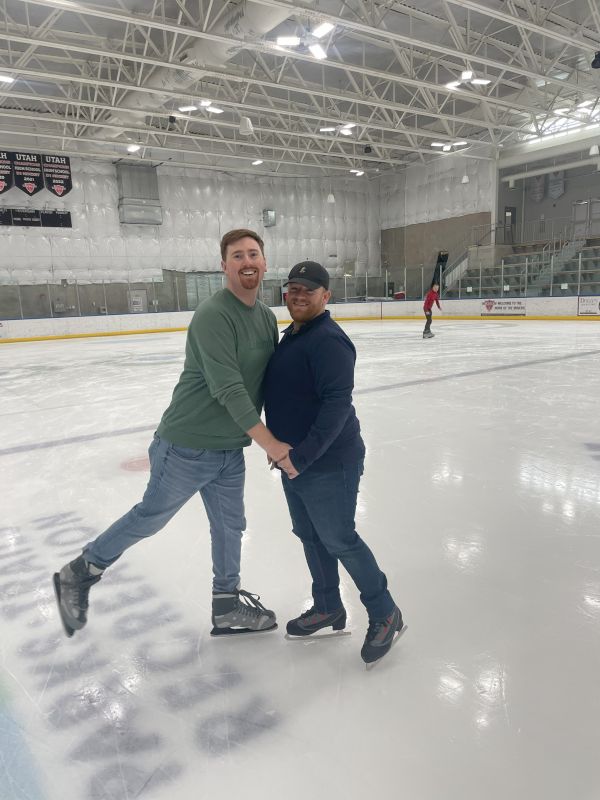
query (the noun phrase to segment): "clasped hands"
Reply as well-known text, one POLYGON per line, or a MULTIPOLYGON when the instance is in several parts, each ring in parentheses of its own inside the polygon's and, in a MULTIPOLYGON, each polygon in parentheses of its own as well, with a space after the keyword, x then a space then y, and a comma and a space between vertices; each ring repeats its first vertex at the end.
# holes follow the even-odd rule
POLYGON ((268 462, 271 469, 278 468, 284 471, 290 479, 296 478, 299 474, 293 465, 289 456, 289 452, 292 448, 288 443, 278 442, 277 446, 268 452, 268 462))

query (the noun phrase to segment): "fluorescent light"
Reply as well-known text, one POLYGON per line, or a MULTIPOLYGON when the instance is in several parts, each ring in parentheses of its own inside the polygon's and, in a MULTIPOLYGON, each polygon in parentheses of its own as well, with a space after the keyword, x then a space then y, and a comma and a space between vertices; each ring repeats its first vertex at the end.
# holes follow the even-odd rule
POLYGON ((256 160, 252 162, 252 165, 255 166, 259 165, 263 163, 263 161, 259 159, 256 160))
POLYGON ((466 70, 461 72, 461 80, 464 81, 470 81, 473 77, 473 72, 470 70, 466 70))
POLYGON ((443 149, 444 152, 449 152, 451 149, 451 145, 449 144, 445 144, 447 145, 444 145, 442 149, 443 149))
POLYGON ((182 106, 178 108, 179 111, 183 113, 197 110, 197 107, 194 105, 190 105, 186 106, 182 106))
POLYGON ((446 84, 446 88, 451 89, 451 90, 456 89, 460 86, 461 82, 459 81, 453 81, 446 84))
POLYGON ((333 132, 337 129, 334 127, 324 127, 319 129, 320 132, 333 132))
POLYGON ((313 37, 320 38, 324 36, 330 32, 335 26, 331 23, 327 22, 323 22, 312 31, 313 37))
POLYGON ((492 82, 490 81, 492 80, 488 79, 475 78, 470 81, 474 85, 488 85, 492 82))
POLYGON ((558 109, 555 109, 553 113, 556 114, 562 114, 566 113, 571 109, 567 108, 562 108, 558 109))
POLYGON ((452 146, 463 146, 468 144, 468 142, 463 140, 455 142, 454 143, 453 141, 452 146))
POLYGON ((131 144, 127 146, 127 151, 131 153, 135 153, 141 149, 141 145, 137 144, 131 144))
POLYGON ((200 102, 200 106, 204 108, 207 108, 211 106, 212 102, 211 100, 203 99, 200 102))
POLYGON ((13 83, 15 79, 13 77, 5 75, 0 75, 0 82, 5 83, 13 83))
POLYGON ((595 101, 589 100, 587 101, 585 101, 577 105, 577 108, 586 108, 594 104, 595 101))
POLYGON ((300 44, 300 38, 296 36, 278 36, 276 42, 279 46, 296 46, 300 44))
POLYGON ((360 171, 356 169, 351 169, 350 172, 356 174, 360 171))
POLYGON ((208 106, 206 109, 208 112, 218 114, 224 113, 224 110, 214 106, 208 106))
POLYGON ((358 171, 357 173, 356 171, 356 176, 359 177, 363 175, 364 175, 364 171, 358 171))
POLYGON ((327 58, 327 54, 320 44, 311 44, 308 49, 311 53, 316 59, 321 60, 327 58))
POLYGON ((347 129, 351 129, 355 127, 356 127, 356 123, 351 122, 343 124, 342 128, 347 129))
POLYGON ((444 147, 446 143, 442 142, 432 142, 431 145, 431 147, 444 147))
POLYGON ((590 147, 589 154, 589 156, 596 156, 600 155, 600 150, 599 145, 595 144, 590 147))
POLYGON ((346 136, 351 136, 352 134, 352 130, 348 128, 341 128, 340 130, 340 134, 346 136))
POLYGON ((470 180, 468 175, 466 174, 465 173, 462 177, 461 182, 463 184, 469 184, 470 180))

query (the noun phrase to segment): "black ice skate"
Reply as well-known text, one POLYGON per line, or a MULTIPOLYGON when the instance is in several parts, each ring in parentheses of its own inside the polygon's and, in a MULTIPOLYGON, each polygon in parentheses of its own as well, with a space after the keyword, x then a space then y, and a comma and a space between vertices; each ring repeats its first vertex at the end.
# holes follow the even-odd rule
POLYGON ((211 631, 212 636, 236 635, 243 634, 258 633, 275 630, 277 626, 275 613, 265 608, 259 601, 259 596, 242 590, 236 590, 230 593, 213 593, 212 604, 212 622, 214 627, 211 631))
POLYGON ((423 333, 423 338, 426 339, 434 338, 435 334, 431 332, 426 332, 428 333, 423 333))
POLYGON ((403 622, 401 611, 396 606, 394 610, 384 621, 372 621, 370 622, 363 646, 361 650, 361 657, 366 664, 368 669, 375 665, 376 662, 389 652, 400 636, 407 629, 403 622))
POLYGON ((285 638, 288 639, 295 639, 310 636, 323 629, 331 626, 332 632, 312 637, 315 638, 325 638, 343 635, 350 635, 350 631, 344 631, 346 624, 346 612, 343 606, 338 609, 330 613, 324 613, 316 611, 313 607, 304 612, 298 617, 289 621, 286 627, 287 632, 285 638))
POLYGON ((101 579, 103 570, 88 562, 81 556, 61 568, 60 572, 54 574, 53 581, 59 612, 65 632, 68 637, 73 636, 74 632, 83 628, 87 621, 88 600, 90 587, 101 579))

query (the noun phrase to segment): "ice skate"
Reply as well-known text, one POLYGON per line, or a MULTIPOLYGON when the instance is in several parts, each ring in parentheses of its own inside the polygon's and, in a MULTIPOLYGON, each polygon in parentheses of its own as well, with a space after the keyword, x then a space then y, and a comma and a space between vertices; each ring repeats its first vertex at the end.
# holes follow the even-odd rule
POLYGON ((289 621, 286 627, 287 632, 285 638, 289 640, 297 640, 309 636, 313 639, 322 639, 350 635, 351 632, 344 630, 346 623, 346 612, 343 606, 333 612, 329 613, 325 613, 317 612, 313 607, 304 612, 298 617, 289 621), (315 635, 319 631, 329 626, 333 627, 331 632, 315 635))
POLYGON ((54 574, 53 581, 60 616, 66 635, 71 638, 75 631, 83 628, 87 621, 87 616, 89 593, 90 588, 101 579, 103 572, 101 568, 87 562, 80 556, 63 567, 59 572, 54 574))
POLYGON ((435 335, 434 333, 430 332, 426 333, 423 333, 423 338, 425 339, 429 339, 434 337, 435 335))
POLYGON ((260 596, 241 590, 236 590, 230 593, 213 593, 212 604, 212 618, 213 628, 211 632, 211 636, 222 636, 258 633, 275 630, 277 626, 275 613, 267 609, 259 602, 260 596))
POLYGON ((392 613, 383 621, 370 621, 369 626, 361 652, 361 656, 366 665, 367 670, 373 668, 380 659, 388 653, 391 648, 405 631, 406 627, 403 622, 401 611, 397 606, 392 613))

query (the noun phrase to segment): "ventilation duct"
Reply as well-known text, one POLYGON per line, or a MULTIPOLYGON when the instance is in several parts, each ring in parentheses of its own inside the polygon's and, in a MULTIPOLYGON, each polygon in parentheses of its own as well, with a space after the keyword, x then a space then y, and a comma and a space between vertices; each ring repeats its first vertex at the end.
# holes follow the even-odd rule
MULTIPOLYGON (((243 48, 243 43, 223 44, 206 40, 197 39, 194 43, 181 57, 181 69, 161 68, 156 70, 145 84, 149 88, 174 92, 187 93, 187 89, 202 79, 202 74, 197 70, 222 67, 243 48)), ((231 9, 210 32, 252 41, 259 40, 290 16, 290 11, 246 2, 232 4, 231 9)), ((166 94, 163 98, 155 94, 150 96, 134 91, 126 94, 123 100, 123 106, 150 114, 169 99, 166 94)), ((137 127, 140 121, 139 113, 124 111, 111 114, 109 120, 111 124, 121 124, 127 127, 137 127)), ((122 131, 105 129, 106 138, 118 137, 122 131)))
POLYGON ((147 166, 137 166, 117 164, 117 179, 119 191, 119 219, 122 224, 135 224, 158 225, 162 224, 162 212, 158 189, 158 182, 155 168, 147 166))

